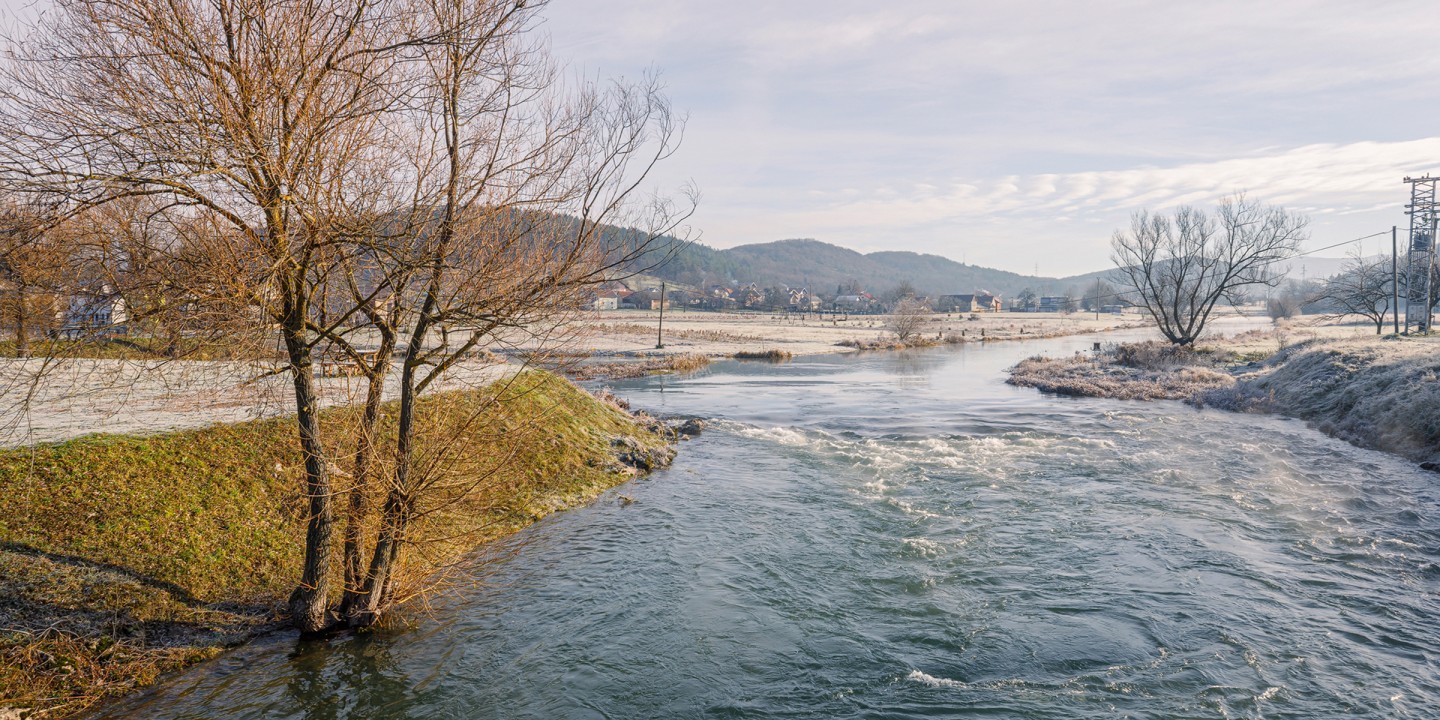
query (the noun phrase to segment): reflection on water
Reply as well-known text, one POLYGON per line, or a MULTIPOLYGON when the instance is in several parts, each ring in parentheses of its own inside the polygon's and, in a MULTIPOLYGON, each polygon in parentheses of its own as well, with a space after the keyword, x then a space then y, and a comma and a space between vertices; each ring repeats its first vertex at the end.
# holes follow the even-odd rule
POLYGON ((782 365, 723 363, 700 375, 627 381, 616 392, 655 412, 716 417, 706 435, 686 444, 674 467, 623 489, 635 502, 625 507, 611 494, 590 507, 549 519, 525 534, 522 551, 491 564, 487 588, 444 599, 414 629, 308 644, 281 637, 239 650, 110 711, 110 717, 239 718, 940 717, 969 714, 1035 718, 1116 717, 1429 717, 1440 700, 1433 649, 1440 641, 1440 517, 1432 477, 1397 459, 1335 442, 1291 421, 1199 411, 1174 403, 1147 404, 1048 397, 1001 383, 1003 368, 1042 348, 1056 354, 1089 348, 1090 338, 806 359, 782 365))

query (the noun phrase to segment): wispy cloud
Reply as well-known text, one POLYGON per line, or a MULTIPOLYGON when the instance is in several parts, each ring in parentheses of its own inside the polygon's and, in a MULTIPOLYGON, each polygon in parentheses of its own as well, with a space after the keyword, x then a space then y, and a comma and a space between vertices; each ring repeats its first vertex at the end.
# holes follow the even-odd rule
POLYGON ((909 226, 959 218, 1014 214, 1111 215, 1138 209, 1213 202, 1226 195, 1244 191, 1270 202, 1313 210, 1324 208, 1342 212, 1403 204, 1402 177, 1423 169, 1425 162, 1440 162, 1439 137, 1405 142, 1361 142, 1342 145, 1319 144, 1216 161, 1098 171, 961 179, 942 186, 921 183, 902 188, 882 184, 863 191, 848 187, 808 193, 817 202, 795 215, 821 226, 909 226))

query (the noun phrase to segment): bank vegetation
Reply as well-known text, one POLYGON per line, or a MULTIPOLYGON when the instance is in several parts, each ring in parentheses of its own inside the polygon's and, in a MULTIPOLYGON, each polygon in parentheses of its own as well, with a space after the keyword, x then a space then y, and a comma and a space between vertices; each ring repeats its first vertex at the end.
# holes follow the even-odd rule
MULTIPOLYGON (((22 709, 36 717, 63 717, 82 711, 100 699, 144 687, 162 674, 213 656, 225 647, 287 623, 295 570, 304 557, 308 517, 302 450, 290 418, 280 418, 154 435, 100 435, 0 452, 0 593, 0 711, 22 709)), ((420 399, 422 422, 415 450, 425 463, 445 467, 416 510, 408 539, 415 551, 402 556, 393 576, 398 600, 408 600, 472 576, 458 571, 474 547, 512 533, 551 513, 583 503, 636 474, 636 466, 659 467, 672 456, 669 434, 651 420, 632 416, 611 399, 594 397, 555 375, 532 370, 482 389, 439 394, 420 399), (467 451, 456 453, 458 438, 467 451)), ((336 431, 352 426, 364 408, 327 409, 319 414, 321 429, 337 439, 331 451, 341 455, 356 452, 356 440, 336 431)), ((398 403, 382 405, 379 426, 387 430, 398 421, 398 403)), ((375 461, 384 469, 397 459, 383 453, 375 461)), ((330 591, 341 593, 343 578, 335 576, 330 591)))

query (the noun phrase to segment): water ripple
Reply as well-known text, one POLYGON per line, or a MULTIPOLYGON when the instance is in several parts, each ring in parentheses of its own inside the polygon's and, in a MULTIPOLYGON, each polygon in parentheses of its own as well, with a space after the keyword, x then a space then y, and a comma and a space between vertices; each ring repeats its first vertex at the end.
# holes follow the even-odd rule
MULTIPOLYGON (((705 377, 637 380, 616 389, 642 408, 715 417, 707 434, 685 445, 675 468, 625 489, 633 505, 607 501, 544 521, 493 562, 476 562, 488 581, 480 589, 440 600, 418 629, 313 643, 276 640, 239 651, 114 710, 111 716, 268 718, 907 717, 1134 718, 1427 717, 1440 702, 1435 648, 1440 642, 1440 506, 1431 477, 1394 458, 1349 447, 1288 420, 1193 410, 1184 406, 1054 398, 1002 385, 998 371, 1036 347, 995 345, 901 357, 826 358, 779 366, 721 365, 705 377)), ((1088 339, 1050 341, 1058 353, 1088 339)))

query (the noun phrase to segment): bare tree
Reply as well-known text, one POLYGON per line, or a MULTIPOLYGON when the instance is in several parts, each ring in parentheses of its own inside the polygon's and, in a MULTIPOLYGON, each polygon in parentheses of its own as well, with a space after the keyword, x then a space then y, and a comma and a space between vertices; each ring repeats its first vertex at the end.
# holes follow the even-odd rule
POLYGON ((346 597, 344 612, 351 625, 371 624, 402 596, 395 579, 414 521, 464 499, 477 478, 456 479, 453 443, 431 434, 423 451, 419 445, 420 397, 478 349, 525 345, 537 352, 562 342, 572 333, 585 290, 612 277, 660 262, 655 245, 686 213, 661 200, 636 208, 637 188, 654 164, 674 151, 679 127, 654 82, 562 92, 548 55, 528 42, 534 6, 442 0, 426 0, 417 6, 417 21, 431 24, 431 35, 441 39, 424 49, 423 122, 417 123, 408 173, 418 178, 404 222, 389 224, 397 232, 375 235, 366 251, 387 294, 390 316, 368 318, 399 336, 399 405, 392 450, 393 472, 387 477, 378 535, 367 565, 346 597), (614 236, 603 225, 622 223, 647 230, 614 236))
POLYGON ((899 301, 891 312, 887 327, 895 335, 898 342, 904 344, 917 338, 930 317, 932 311, 924 303, 912 297, 907 297, 899 301))
POLYGON ((292 379, 309 510, 305 567, 290 605, 298 628, 312 632, 330 624, 325 592, 332 581, 333 488, 318 419, 319 401, 313 376, 317 338, 312 328, 317 271, 327 260, 333 237, 326 232, 327 206, 345 196, 345 174, 374 137, 376 116, 406 100, 401 51, 415 40, 399 0, 321 0, 305 3, 274 3, 255 0, 215 3, 204 0, 70 0, 43 14, 26 41, 15 46, 0 78, 0 174, 12 190, 63 199, 73 213, 129 197, 155 197, 176 217, 226 225, 226 231, 208 245, 209 264, 228 267, 234 274, 216 281, 238 286, 258 310, 256 321, 277 327, 292 379))
POLYGON ((640 181, 675 148, 679 129, 655 83, 567 86, 530 29, 540 3, 511 0, 325 0, 287 4, 263 0, 66 0, 41 19, 0 70, 0 180, 10 192, 53 201, 65 216, 96 222, 87 252, 106 279, 131 297, 138 315, 176 351, 206 332, 277 343, 291 381, 309 505, 304 567, 290 605, 301 631, 321 631, 335 620, 329 592, 344 575, 343 613, 355 624, 371 623, 396 597, 391 579, 415 520, 434 508, 425 492, 455 474, 440 466, 444 451, 417 456, 420 397, 469 356, 495 343, 553 345, 568 334, 584 288, 645 266, 656 239, 682 216, 666 201, 638 204, 640 181), (334 471, 338 438, 322 436, 316 366, 337 360, 356 367, 366 385, 351 474, 334 471), (400 402, 394 434, 382 436, 380 406, 397 361, 400 402), (605 232, 605 222, 657 230, 620 235, 605 232), (375 496, 384 495, 378 523, 371 521, 375 496))
POLYGON ((1375 324, 1377 334, 1383 334, 1385 319, 1392 310, 1392 286, 1391 257, 1387 255, 1365 258, 1357 252, 1351 255, 1341 272, 1325 281, 1318 299, 1332 305, 1339 315, 1361 315, 1375 324))
POLYGON ((1163 335, 1175 345, 1189 345, 1199 338, 1218 303, 1234 297, 1238 291, 1257 286, 1273 286, 1281 277, 1274 268, 1277 262, 1293 255, 1307 236, 1305 217, 1238 196, 1224 199, 1213 215, 1192 207, 1180 207, 1170 217, 1143 211, 1133 215, 1130 232, 1117 231, 1112 240, 1112 258, 1135 301, 1151 315, 1163 335))
POLYGON ((1038 297, 1034 291, 1027 287, 1021 291, 1012 304, 1012 308, 1027 311, 1035 309, 1038 305, 1038 297))
POLYGON ((899 284, 882 294, 880 300, 886 309, 893 309, 898 307, 900 302, 908 298, 914 299, 919 293, 909 280, 902 280, 899 284))
POLYGON ((61 306, 67 300, 60 290, 69 261, 65 256, 67 246, 53 217, 53 209, 40 202, 10 198, 0 212, 0 327, 4 327, 14 338, 13 355, 22 359, 30 356, 32 339, 38 334, 43 336, 55 332, 57 316, 63 317, 68 308, 61 306))

